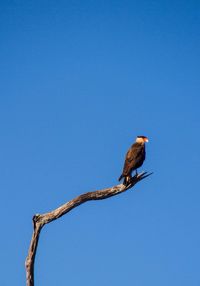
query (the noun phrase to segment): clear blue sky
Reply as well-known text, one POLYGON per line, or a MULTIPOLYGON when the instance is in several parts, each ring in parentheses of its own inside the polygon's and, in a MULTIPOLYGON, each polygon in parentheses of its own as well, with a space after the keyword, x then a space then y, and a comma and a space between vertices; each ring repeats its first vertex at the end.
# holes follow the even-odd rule
POLYGON ((132 190, 122 195, 102 201, 86 203, 62 218, 46 226, 41 233, 35 267, 36 286, 43 285, 100 286, 104 285, 127 286, 200 286, 200 228, 199 156, 200 88, 200 5, 199 1, 174 0, 170 1, 108 1, 14 1, 0 1, 0 79, 0 130, 1 134, 0 147, 1 233, 1 286, 25 285, 24 263, 32 233, 32 214, 49 211, 82 193, 115 185, 121 172, 126 151, 138 135, 148 135, 147 158, 141 170, 153 171, 154 175, 139 184, 132 190))

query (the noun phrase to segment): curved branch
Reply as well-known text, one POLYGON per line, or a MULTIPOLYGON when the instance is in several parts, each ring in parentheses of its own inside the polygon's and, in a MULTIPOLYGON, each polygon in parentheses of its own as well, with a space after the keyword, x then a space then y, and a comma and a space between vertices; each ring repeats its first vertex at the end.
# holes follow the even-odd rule
POLYGON ((147 177, 151 175, 152 173, 143 172, 134 176, 131 180, 128 186, 121 184, 108 188, 101 190, 86 193, 82 194, 52 211, 44 214, 37 214, 33 216, 33 224, 34 228, 32 237, 28 253, 25 264, 26 268, 26 286, 34 286, 34 264, 40 232, 43 226, 59 218, 64 215, 70 211, 74 208, 88 201, 95 200, 101 200, 117 195, 126 191, 131 188, 137 183, 147 177))

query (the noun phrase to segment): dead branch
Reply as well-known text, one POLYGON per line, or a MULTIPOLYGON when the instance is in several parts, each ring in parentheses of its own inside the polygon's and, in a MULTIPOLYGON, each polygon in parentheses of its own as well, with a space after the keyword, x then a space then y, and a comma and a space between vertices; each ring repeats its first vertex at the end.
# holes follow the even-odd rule
POLYGON ((34 264, 40 232, 43 226, 59 218, 64 215, 70 211, 74 208, 88 201, 93 200, 100 200, 108 198, 119 194, 126 191, 131 188, 137 183, 147 177, 151 175, 152 173, 143 172, 134 176, 131 180, 130 184, 127 186, 120 184, 113 187, 86 193, 82 194, 52 211, 44 214, 37 214, 33 216, 33 233, 28 253, 25 264, 26 268, 26 286, 34 286, 34 264))

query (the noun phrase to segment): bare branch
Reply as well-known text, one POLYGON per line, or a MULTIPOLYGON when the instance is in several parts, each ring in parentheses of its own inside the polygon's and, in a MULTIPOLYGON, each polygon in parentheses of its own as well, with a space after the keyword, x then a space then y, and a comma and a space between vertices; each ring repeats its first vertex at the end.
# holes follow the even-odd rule
POLYGON ((151 175, 152 173, 143 172, 134 176, 131 180, 128 186, 121 184, 114 186, 113 187, 86 193, 82 194, 52 211, 44 214, 38 214, 34 215, 33 220, 33 224, 34 228, 32 237, 25 265, 26 267, 26 286, 34 286, 34 264, 40 232, 43 226, 59 218, 64 215, 70 211, 74 208, 88 201, 95 200, 101 200, 117 195, 126 191, 131 188, 137 183, 147 177, 151 175))

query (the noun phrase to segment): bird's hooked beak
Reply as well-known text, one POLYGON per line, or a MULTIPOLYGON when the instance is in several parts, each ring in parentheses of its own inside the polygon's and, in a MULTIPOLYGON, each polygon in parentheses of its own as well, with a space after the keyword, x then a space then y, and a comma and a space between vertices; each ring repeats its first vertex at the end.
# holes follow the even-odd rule
POLYGON ((149 142, 148 138, 146 138, 148 137, 144 138, 144 142, 149 142))

